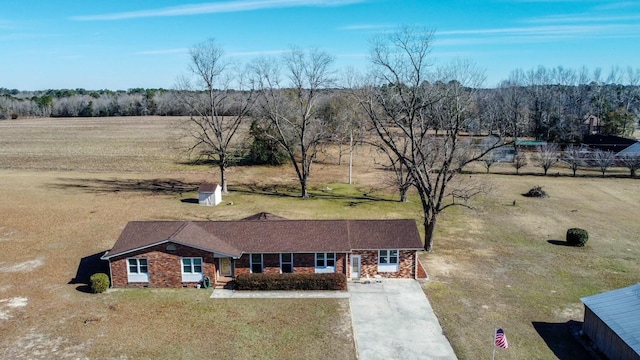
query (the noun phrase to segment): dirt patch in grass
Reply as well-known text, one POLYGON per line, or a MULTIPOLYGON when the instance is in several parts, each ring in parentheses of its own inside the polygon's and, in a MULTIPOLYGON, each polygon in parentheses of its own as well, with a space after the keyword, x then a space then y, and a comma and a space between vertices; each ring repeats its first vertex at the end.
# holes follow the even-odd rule
POLYGON ((11 298, 5 299, 0 299, 0 320, 9 320, 12 316, 12 310, 19 308, 25 307, 28 303, 28 299, 23 297, 15 297, 11 298))
POLYGON ((14 273, 17 272, 26 272, 33 271, 39 267, 43 264, 43 260, 39 259, 35 259, 33 260, 29 260, 11 265, 5 265, 0 262, 0 272, 14 273))

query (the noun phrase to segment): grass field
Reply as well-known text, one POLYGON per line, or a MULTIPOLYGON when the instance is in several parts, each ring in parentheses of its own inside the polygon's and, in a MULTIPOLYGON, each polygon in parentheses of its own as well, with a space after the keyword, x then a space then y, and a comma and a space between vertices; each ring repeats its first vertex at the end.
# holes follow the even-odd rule
MULTIPOLYGON (((351 359, 356 357, 346 300, 211 300, 205 290, 118 290, 99 295, 88 294, 84 285, 74 281, 83 258, 92 258, 109 249, 128 220, 235 219, 265 210, 289 218, 414 218, 420 222, 420 210, 415 196, 405 205, 394 200, 398 197, 384 183, 384 174, 373 165, 368 151, 360 149, 355 155, 354 185, 347 185, 347 165, 336 166, 336 157, 324 154, 312 172, 310 200, 299 199, 292 168, 236 167, 228 172, 231 193, 215 208, 200 207, 189 202, 198 183, 206 179, 216 181, 214 168, 188 165, 174 118, 112 118, 104 119, 29 119, 0 122, 0 353, 1 359, 98 358, 110 359, 199 358, 243 359, 256 358, 313 359, 351 359)), ((568 330, 582 320, 580 297, 640 282, 638 204, 640 200, 640 181, 614 177, 602 179, 595 173, 580 171, 577 178, 566 176, 566 169, 555 170, 559 176, 512 176, 513 168, 499 163, 487 174, 464 175, 492 183, 492 193, 471 203, 476 210, 457 208, 442 214, 432 253, 421 255, 431 277, 424 288, 459 359, 490 358, 493 327, 504 327, 511 347, 496 354, 498 359, 588 359, 568 330), (591 233, 588 245, 584 250, 559 245, 569 227, 583 227, 591 233), (520 195, 537 184, 551 195, 546 199, 529 199, 520 195)), ((540 170, 530 166, 520 171, 538 175, 540 170)))

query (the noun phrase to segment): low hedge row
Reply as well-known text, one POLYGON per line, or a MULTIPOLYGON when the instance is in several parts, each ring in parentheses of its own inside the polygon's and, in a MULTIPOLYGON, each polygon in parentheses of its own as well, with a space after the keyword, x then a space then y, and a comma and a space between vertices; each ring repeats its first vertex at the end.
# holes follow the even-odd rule
POLYGON ((333 273, 327 274, 241 274, 236 277, 236 289, 239 290, 347 290, 347 280, 345 274, 333 273))

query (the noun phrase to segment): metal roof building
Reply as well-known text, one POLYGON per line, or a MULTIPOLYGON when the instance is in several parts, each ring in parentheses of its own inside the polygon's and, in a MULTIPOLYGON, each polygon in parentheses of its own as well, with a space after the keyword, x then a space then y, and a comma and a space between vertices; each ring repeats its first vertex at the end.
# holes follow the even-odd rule
POLYGON ((640 360, 640 284, 631 286, 587 297, 581 298, 585 308, 583 332, 593 342, 597 349, 610 359, 625 359, 640 360))

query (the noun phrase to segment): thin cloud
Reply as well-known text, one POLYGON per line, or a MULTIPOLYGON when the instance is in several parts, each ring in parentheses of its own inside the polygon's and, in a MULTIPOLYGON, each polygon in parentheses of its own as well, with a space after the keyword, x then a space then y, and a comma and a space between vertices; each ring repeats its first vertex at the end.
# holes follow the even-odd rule
POLYGON ((594 10, 599 11, 616 10, 634 8, 640 8, 640 3, 636 2, 627 1, 625 2, 618 2, 610 4, 606 4, 600 5, 594 8, 594 10))
POLYGON ((267 9, 302 7, 337 7, 366 2, 368 0, 241 0, 239 1, 229 1, 212 3, 194 4, 153 9, 127 12, 93 15, 84 15, 71 17, 72 20, 81 21, 103 21, 155 17, 185 16, 207 14, 251 11, 267 9))
POLYGON ((619 22, 636 21, 640 20, 640 14, 626 15, 554 15, 545 17, 529 19, 524 21, 526 23, 583 23, 606 22, 619 22))
POLYGON ((560 35, 575 34, 596 34, 605 32, 609 33, 618 32, 622 35, 624 33, 631 30, 638 29, 640 25, 614 24, 603 24, 599 25, 567 25, 545 26, 521 27, 482 29, 459 30, 441 31, 437 35, 489 35, 500 34, 523 35, 552 35, 556 34, 560 35))
POLYGON ((268 56, 279 55, 290 52, 292 50, 264 50, 262 51, 253 51, 239 52, 235 52, 229 53, 230 58, 231 57, 251 57, 268 56))
POLYGON ((442 31, 438 32, 439 36, 435 44, 446 46, 487 44, 500 43, 537 43, 582 38, 596 38, 603 39, 626 38, 635 38, 640 37, 640 25, 632 24, 603 24, 599 25, 569 25, 547 26, 527 27, 459 30, 442 31))
POLYGON ((163 55, 168 54, 185 53, 185 54, 189 52, 189 49, 185 48, 177 48, 173 49, 169 49, 151 50, 135 52, 134 55, 163 55))
POLYGON ((358 59, 362 58, 366 58, 370 55, 367 53, 342 53, 344 54, 339 54, 335 56, 338 58, 353 58, 358 59))
POLYGON ((396 27, 394 25, 382 24, 357 24, 355 25, 349 25, 337 28, 339 29, 337 30, 351 31, 372 30, 383 30, 396 27))
POLYGON ((505 0, 506 2, 527 3, 577 3, 575 2, 583 3, 587 3, 591 2, 594 3, 598 2, 602 2, 604 0, 505 0))
POLYGON ((7 20, 1 20, 0 18, 0 29, 11 29, 15 28, 12 22, 7 20))
POLYGON ((7 34, 0 34, 0 41, 10 41, 23 40, 42 39, 46 39, 60 37, 63 35, 57 34, 29 33, 9 33, 7 34))

